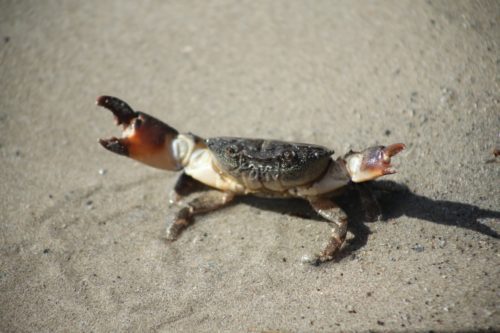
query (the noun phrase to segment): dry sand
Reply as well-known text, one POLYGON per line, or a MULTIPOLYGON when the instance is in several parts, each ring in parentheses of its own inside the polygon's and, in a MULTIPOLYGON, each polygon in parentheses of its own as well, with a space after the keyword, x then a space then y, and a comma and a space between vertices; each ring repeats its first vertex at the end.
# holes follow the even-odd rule
POLYGON ((240 1, 147 1, 135 3, 118 1, 0 1, 0 123, 1 185, 0 332, 83 332, 130 331, 241 332, 416 331, 500 330, 500 182, 500 164, 490 159, 500 131, 500 3, 496 1, 384 1, 240 1), (208 136, 226 135, 264 137, 315 143, 329 146, 340 153, 380 143, 406 142, 408 150, 398 158, 400 172, 381 184, 395 189, 377 192, 384 210, 384 222, 363 223, 355 195, 347 195, 341 200, 351 216, 349 243, 336 261, 315 268, 301 263, 300 256, 320 249, 328 233, 327 223, 321 223, 307 207, 291 202, 248 199, 202 218, 170 246, 163 240, 168 192, 177 175, 155 170, 103 150, 96 138, 118 135, 110 114, 93 105, 96 95, 114 94, 182 130, 208 136))

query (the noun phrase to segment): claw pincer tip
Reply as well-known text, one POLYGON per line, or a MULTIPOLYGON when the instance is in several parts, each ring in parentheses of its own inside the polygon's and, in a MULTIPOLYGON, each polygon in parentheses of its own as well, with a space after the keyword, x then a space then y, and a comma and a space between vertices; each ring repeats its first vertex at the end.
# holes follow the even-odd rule
POLYGON ((118 123, 118 125, 123 124, 127 125, 130 124, 130 121, 137 116, 137 113, 125 102, 118 98, 104 95, 97 98, 96 103, 99 106, 101 106, 111 111, 114 115, 118 123))

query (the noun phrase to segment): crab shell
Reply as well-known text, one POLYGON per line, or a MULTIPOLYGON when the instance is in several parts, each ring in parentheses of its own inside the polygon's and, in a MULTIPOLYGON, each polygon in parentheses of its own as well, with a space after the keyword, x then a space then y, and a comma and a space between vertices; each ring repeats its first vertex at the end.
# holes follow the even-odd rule
POLYGON ((330 157, 334 152, 324 147, 310 144, 295 143, 272 140, 225 137, 218 137, 205 140, 207 147, 214 156, 215 165, 218 169, 244 184, 247 189, 254 191, 262 190, 281 191, 312 182, 324 174, 330 162, 330 157))

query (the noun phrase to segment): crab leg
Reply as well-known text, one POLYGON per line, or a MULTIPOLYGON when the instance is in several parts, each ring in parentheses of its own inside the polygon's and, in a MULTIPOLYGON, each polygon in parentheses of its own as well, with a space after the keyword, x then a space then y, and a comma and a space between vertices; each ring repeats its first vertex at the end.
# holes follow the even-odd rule
POLYGON ((189 202, 186 207, 182 208, 175 213, 172 221, 168 221, 169 225, 167 226, 166 235, 167 240, 171 241, 175 240, 186 227, 193 223, 193 216, 210 212, 218 209, 230 203, 234 198, 234 194, 230 192, 222 192, 215 190, 210 190, 189 202))
POLYGON ((159 120, 145 113, 139 111, 135 111, 125 102, 115 97, 109 96, 102 96, 97 99, 96 104, 109 110, 114 114, 117 125, 123 125, 123 134, 121 138, 100 139, 99 142, 105 148, 115 153, 129 157, 151 166, 162 169, 173 170, 178 170, 182 167, 179 159, 175 156, 173 142, 178 136, 178 131, 159 120))
POLYGON ((332 260, 334 255, 340 248, 344 242, 346 237, 348 219, 346 213, 334 202, 330 199, 326 198, 317 198, 313 199, 310 199, 310 203, 313 209, 321 216, 330 222, 332 226, 331 235, 326 247, 322 250, 318 256, 307 260, 310 264, 317 265, 321 263, 332 260))
POLYGON ((183 172, 178 178, 173 189, 169 195, 169 203, 172 205, 176 205, 180 206, 184 204, 183 198, 193 193, 200 191, 204 188, 206 189, 208 187, 205 185, 183 172))

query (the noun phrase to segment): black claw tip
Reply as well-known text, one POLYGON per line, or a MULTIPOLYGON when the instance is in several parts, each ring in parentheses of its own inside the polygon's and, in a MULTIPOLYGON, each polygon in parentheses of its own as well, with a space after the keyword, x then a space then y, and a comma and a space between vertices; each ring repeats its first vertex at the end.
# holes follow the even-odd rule
POLYGON ((120 140, 116 138, 111 138, 113 139, 99 139, 99 142, 102 146, 108 150, 121 155, 127 156, 129 155, 128 150, 128 149, 120 140))
POLYGON ((109 110, 113 113, 116 118, 118 125, 123 124, 129 124, 133 118, 137 117, 137 113, 125 102, 118 98, 110 96, 101 96, 97 98, 96 103, 99 106, 101 106, 109 110))

